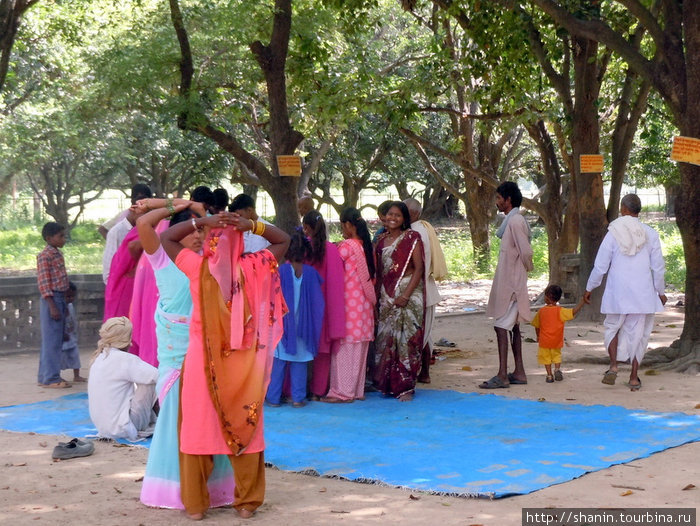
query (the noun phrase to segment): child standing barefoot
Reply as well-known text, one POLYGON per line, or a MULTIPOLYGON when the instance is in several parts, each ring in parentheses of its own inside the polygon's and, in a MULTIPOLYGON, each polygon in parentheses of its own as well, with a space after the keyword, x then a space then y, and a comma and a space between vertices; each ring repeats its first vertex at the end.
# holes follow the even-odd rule
POLYGON ((561 363, 561 352, 564 342, 564 323, 574 318, 581 309, 584 303, 583 299, 573 309, 561 307, 557 304, 562 294, 561 288, 557 285, 549 285, 544 292, 546 305, 539 310, 531 323, 535 328, 539 344, 538 355, 538 363, 545 366, 546 372, 546 382, 563 381, 563 375, 560 369, 561 363), (552 371, 552 364, 554 364, 554 375, 552 371))
POLYGON ((74 305, 77 288, 73 282, 69 282, 69 289, 65 292, 66 309, 63 344, 62 347, 61 370, 69 369, 73 369, 73 382, 80 383, 86 382, 85 378, 80 376, 80 371, 81 365, 78 347, 78 325, 74 305))

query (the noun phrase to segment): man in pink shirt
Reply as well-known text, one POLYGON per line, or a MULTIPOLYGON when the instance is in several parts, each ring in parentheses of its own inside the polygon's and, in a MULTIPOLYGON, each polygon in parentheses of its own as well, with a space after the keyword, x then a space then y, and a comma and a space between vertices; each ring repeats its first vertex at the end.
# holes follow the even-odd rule
POLYGON ((522 359, 522 341, 519 325, 521 321, 529 322, 532 318, 527 288, 527 272, 533 269, 533 253, 530 242, 530 229, 519 209, 523 197, 516 183, 504 182, 497 188, 496 203, 498 210, 507 215, 496 234, 501 240, 499 258, 485 315, 493 318, 497 339, 499 359, 499 370, 497 375, 479 385, 483 389, 507 388, 512 384, 526 384, 527 380, 522 359), (515 367, 513 373, 507 373, 509 332, 515 367))

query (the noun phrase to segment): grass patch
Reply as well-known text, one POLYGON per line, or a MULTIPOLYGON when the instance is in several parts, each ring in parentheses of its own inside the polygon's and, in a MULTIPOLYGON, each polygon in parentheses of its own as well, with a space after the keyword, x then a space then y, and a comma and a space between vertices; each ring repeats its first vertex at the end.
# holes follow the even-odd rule
MULTIPOLYGON (((453 226, 442 226, 437 229, 447 264, 450 281, 464 282, 475 279, 491 279, 497 264, 500 241, 495 235, 495 228, 491 233, 491 238, 488 269, 480 273, 474 257, 468 226, 460 223, 453 226)), ((46 246, 40 234, 42 224, 29 225, 25 222, 12 229, 0 230, 0 274, 30 275, 36 273, 36 255, 46 246)), ((72 231, 63 251, 69 273, 86 273, 101 274, 104 241, 97 231, 99 224, 86 222, 78 225, 72 231)), ((658 221, 653 224, 659 232, 666 265, 666 283, 680 290, 684 290, 686 271, 681 236, 674 221, 658 221)), ((534 267, 531 278, 546 278, 548 274, 547 234, 543 227, 537 226, 532 228, 532 239, 534 267)), ((330 241, 337 242, 342 240, 340 226, 335 222, 329 225, 330 241)))

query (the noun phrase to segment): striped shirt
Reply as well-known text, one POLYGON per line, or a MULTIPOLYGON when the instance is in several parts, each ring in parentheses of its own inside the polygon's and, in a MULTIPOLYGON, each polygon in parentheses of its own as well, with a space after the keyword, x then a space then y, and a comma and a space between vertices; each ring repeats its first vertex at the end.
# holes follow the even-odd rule
POLYGON ((65 292, 69 287, 69 282, 65 266, 64 257, 59 249, 48 244, 37 256, 37 273, 38 287, 42 298, 52 297, 54 291, 61 292, 65 292))

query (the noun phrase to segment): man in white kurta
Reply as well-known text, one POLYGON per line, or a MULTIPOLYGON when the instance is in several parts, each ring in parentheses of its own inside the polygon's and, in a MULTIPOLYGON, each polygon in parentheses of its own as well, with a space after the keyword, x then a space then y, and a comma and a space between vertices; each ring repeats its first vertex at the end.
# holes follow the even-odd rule
POLYGON ((112 438, 125 438, 134 442, 141 436, 151 436, 156 417, 153 407, 157 399, 155 388, 158 377, 158 370, 135 355, 126 352, 131 344, 132 324, 126 317, 117 317, 106 320, 100 331, 100 338, 90 370, 88 381, 88 401, 90 418, 97 429, 99 437, 112 438))
POLYGON ((522 341, 520 329, 520 321, 529 322, 532 318, 527 287, 527 273, 533 269, 533 253, 530 241, 530 227, 520 213, 519 207, 522 202, 522 195, 516 183, 508 181, 503 183, 497 188, 496 205, 506 216, 496 235, 501 238, 499 258, 485 315, 493 318, 497 340, 499 359, 499 370, 497 375, 479 385, 483 389, 507 388, 512 384, 526 384, 527 380, 522 357, 522 341), (510 341, 515 363, 515 367, 512 373, 507 373, 508 357, 508 333, 510 333, 510 341))
POLYGON ((604 274, 608 275, 601 305, 601 313, 605 314, 605 343, 610 359, 610 366, 603 379, 603 383, 614 385, 618 370, 617 363, 630 361, 632 367, 628 386, 633 390, 637 390, 642 386, 637 371, 645 353, 653 326, 654 312, 662 312, 666 301, 664 276, 665 266, 658 234, 654 229, 640 222, 638 216, 641 209, 641 201, 636 194, 628 194, 622 198, 619 218, 611 222, 597 253, 593 269, 587 283, 584 301, 590 302, 591 291, 601 285, 604 274))
POLYGON ((417 382, 430 383, 429 367, 432 356, 432 332, 435 316, 436 306, 442 299, 439 292, 433 272, 433 257, 431 246, 436 240, 439 245, 431 225, 419 219, 422 212, 422 207, 416 199, 410 198, 403 201, 408 207, 411 220, 411 228, 419 233, 423 242, 424 254, 425 296, 424 337, 424 346, 422 352, 422 361, 421 370, 417 378, 417 382), (431 244, 431 234, 435 237, 431 244))

